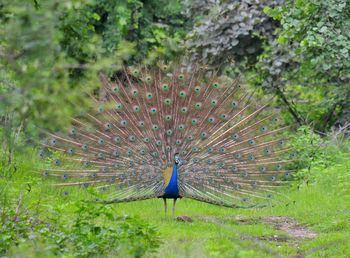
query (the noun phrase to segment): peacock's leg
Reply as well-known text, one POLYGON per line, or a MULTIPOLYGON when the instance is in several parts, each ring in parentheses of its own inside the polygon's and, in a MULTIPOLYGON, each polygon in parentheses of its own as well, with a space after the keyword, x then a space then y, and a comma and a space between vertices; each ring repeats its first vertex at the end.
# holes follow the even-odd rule
POLYGON ((164 202, 165 214, 166 216, 167 212, 167 205, 166 198, 163 198, 164 202))
POLYGON ((172 213, 173 217, 175 215, 175 211, 176 201, 178 199, 174 198, 173 206, 172 213))

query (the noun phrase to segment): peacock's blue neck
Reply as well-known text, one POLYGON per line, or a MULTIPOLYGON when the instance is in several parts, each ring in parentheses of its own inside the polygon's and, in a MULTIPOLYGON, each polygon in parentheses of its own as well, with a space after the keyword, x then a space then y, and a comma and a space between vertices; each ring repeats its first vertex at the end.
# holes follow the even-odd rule
POLYGON ((178 180, 177 179, 178 175, 177 174, 178 165, 175 163, 173 168, 171 177, 168 184, 165 189, 164 192, 164 196, 162 197, 169 198, 178 198, 179 196, 178 180))

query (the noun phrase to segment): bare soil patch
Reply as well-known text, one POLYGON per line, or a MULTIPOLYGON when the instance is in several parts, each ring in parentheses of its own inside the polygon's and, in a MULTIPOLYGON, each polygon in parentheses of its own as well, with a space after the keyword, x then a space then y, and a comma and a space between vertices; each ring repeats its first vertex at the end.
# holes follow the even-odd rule
POLYGON ((316 238, 317 234, 309 229, 299 224, 298 222, 291 218, 287 217, 270 216, 272 217, 266 217, 262 218, 263 222, 271 225, 275 228, 277 229, 285 232, 293 238, 296 239, 311 239, 316 238))

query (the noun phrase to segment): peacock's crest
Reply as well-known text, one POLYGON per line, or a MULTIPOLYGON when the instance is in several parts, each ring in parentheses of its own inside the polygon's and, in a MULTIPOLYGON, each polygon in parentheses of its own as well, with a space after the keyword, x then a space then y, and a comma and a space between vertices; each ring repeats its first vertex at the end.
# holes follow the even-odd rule
POLYGON ((92 186, 107 192, 108 202, 123 202, 164 196, 166 190, 172 182, 176 182, 179 197, 187 197, 214 204, 235 207, 268 202, 277 187, 286 184, 291 171, 287 169, 289 160, 286 155, 289 149, 285 144, 283 134, 286 128, 281 126, 274 110, 255 101, 244 88, 242 81, 224 76, 217 76, 215 72, 192 66, 162 65, 156 68, 142 67, 126 68, 112 80, 108 80, 106 76, 101 76, 103 88, 100 98, 93 97, 95 108, 73 119, 72 128, 65 134, 49 134, 43 143, 44 147, 39 153, 40 157, 50 156, 52 164, 42 172, 44 176, 56 177, 64 181, 56 185, 67 186, 92 186), (52 150, 64 153, 58 159, 51 156, 52 150), (173 179, 175 166, 178 178, 173 179))

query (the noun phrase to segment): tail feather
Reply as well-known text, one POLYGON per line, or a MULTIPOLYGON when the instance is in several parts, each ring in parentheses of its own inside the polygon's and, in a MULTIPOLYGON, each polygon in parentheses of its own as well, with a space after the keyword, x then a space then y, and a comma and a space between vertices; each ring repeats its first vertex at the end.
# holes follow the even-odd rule
POLYGON ((165 169, 172 166, 175 152, 180 154, 184 164, 179 169, 179 183, 180 195, 201 201, 231 207, 253 206, 253 202, 270 201, 272 194, 278 193, 277 188, 288 183, 287 178, 294 171, 287 166, 291 161, 286 155, 292 149, 284 144, 286 140, 284 134, 288 127, 282 126, 276 117, 276 112, 269 107, 269 103, 262 105, 258 102, 244 89, 242 80, 217 75, 218 71, 210 72, 195 66, 189 67, 176 65, 162 65, 158 68, 140 67, 124 68, 112 82, 101 73, 103 96, 99 99, 91 95, 95 108, 72 119, 72 127, 67 134, 59 133, 48 133, 39 156, 49 158, 54 164, 44 170, 43 175, 61 179, 65 181, 54 185, 59 186, 91 186, 106 193, 106 202, 125 202, 150 198, 160 196, 166 187, 163 175, 165 169))

